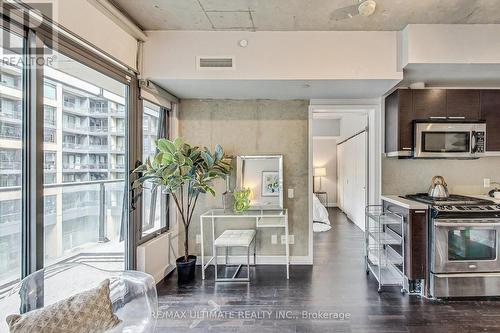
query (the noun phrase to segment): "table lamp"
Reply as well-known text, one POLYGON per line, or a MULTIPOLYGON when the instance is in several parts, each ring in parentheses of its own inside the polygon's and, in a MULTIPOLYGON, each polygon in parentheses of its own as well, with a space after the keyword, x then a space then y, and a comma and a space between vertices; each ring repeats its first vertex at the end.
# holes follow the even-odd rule
POLYGON ((322 189, 322 177, 325 177, 326 175, 326 168, 322 167, 317 167, 319 168, 314 168, 314 177, 318 177, 320 178, 320 182, 319 191, 323 190, 322 189))

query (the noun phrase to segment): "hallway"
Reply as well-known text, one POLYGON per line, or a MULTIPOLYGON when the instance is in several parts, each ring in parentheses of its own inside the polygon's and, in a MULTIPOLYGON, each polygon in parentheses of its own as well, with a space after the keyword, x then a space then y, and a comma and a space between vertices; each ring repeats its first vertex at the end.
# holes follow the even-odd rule
POLYGON ((252 270, 252 282, 248 284, 214 284, 212 271, 208 270, 207 280, 201 281, 201 274, 198 269, 196 282, 189 286, 177 287, 175 272, 158 285, 160 310, 157 332, 413 332, 500 332, 500 302, 490 301, 466 301, 440 302, 427 300, 414 296, 402 296, 397 288, 389 289, 378 295, 376 279, 365 274, 363 251, 363 234, 339 209, 328 209, 333 227, 329 232, 314 235, 314 266, 291 266, 290 281, 285 280, 285 269, 281 266, 260 266, 252 270), (218 318, 208 317, 201 311, 208 311, 219 308, 218 318), (176 318, 171 315, 187 310, 187 318, 176 318), (189 316, 198 314, 198 320, 189 316))

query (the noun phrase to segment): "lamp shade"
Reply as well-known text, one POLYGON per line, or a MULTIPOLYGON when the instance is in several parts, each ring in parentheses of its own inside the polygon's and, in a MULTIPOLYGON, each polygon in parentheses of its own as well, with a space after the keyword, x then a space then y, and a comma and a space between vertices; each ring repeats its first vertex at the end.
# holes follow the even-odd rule
POLYGON ((317 177, 325 177, 326 175, 326 168, 314 168, 314 176, 317 177))

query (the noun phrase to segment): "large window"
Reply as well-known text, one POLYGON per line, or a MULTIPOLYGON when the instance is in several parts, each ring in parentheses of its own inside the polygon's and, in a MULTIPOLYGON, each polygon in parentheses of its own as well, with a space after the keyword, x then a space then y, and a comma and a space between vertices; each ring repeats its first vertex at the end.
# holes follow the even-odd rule
MULTIPOLYGON (((22 180, 23 146, 21 140, 23 136, 22 97, 23 78, 21 67, 2 62, 0 64, 0 103, 1 107, 0 116, 0 287, 20 278, 22 261, 21 252, 22 192, 21 186, 22 180)), ((20 59, 14 48, 22 48, 23 39, 15 34, 1 30, 0 49, 0 59, 15 57, 20 59)))
MULTIPOLYGON (((142 237, 157 232, 167 226, 168 215, 167 206, 167 199, 161 188, 152 189, 150 184, 146 184, 143 193, 142 237)), ((143 101, 143 160, 150 158, 156 153, 156 140, 161 137, 165 137, 167 132, 166 127, 168 123, 168 110, 147 101, 143 101)))
POLYGON ((123 201, 125 182, 123 171, 125 171, 125 146, 126 130, 125 126, 116 126, 112 132, 108 132, 108 124, 124 124, 127 114, 114 112, 108 107, 112 102, 125 108, 127 95, 126 85, 100 73, 60 53, 56 53, 56 59, 45 73, 45 91, 50 91, 51 107, 46 106, 44 132, 46 137, 53 131, 55 140, 45 140, 55 145, 44 147, 46 167, 55 169, 54 178, 46 178, 47 183, 44 189, 44 196, 54 198, 55 202, 61 202, 60 206, 46 202, 45 213, 44 225, 45 251, 44 256, 45 266, 64 260, 74 260, 86 262, 99 262, 99 266, 109 269, 124 269, 123 201), (117 169, 108 168, 108 162, 121 159, 122 173, 117 174, 117 169), (63 91, 62 100, 57 100, 57 91, 63 91), (114 149, 110 149, 108 142, 116 142, 114 149), (62 119, 61 125, 56 119, 62 119), (109 100, 102 96, 109 96, 109 100), (62 166, 59 170, 56 165, 62 166))

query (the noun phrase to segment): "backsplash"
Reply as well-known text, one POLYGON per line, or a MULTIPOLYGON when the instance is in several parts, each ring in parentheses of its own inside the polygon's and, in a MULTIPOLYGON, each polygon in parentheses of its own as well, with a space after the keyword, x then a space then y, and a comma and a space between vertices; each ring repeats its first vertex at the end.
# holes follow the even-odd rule
POLYGON ((449 189, 450 193, 457 194, 485 194, 491 189, 483 188, 483 178, 489 178, 493 181, 500 182, 500 157, 488 157, 475 160, 427 160, 405 159, 388 158, 384 157, 382 160, 382 194, 407 194, 427 191, 433 176, 440 175, 444 177, 449 189))

